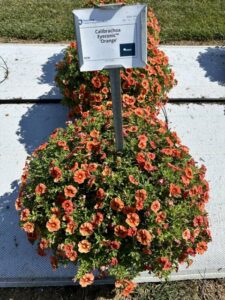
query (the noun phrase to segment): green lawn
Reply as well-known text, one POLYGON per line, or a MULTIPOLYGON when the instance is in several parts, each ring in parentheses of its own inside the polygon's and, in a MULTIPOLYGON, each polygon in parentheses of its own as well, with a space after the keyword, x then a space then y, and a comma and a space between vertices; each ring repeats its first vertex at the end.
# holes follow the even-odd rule
MULTIPOLYGON (((80 6, 83 1, 79 0, 0 0, 0 36, 1 40, 11 41, 9 39, 41 40, 47 42, 63 41, 72 40, 74 37, 73 20, 71 11, 75 8, 80 6)), ((138 1, 148 3, 154 9, 155 13, 158 18, 162 28, 161 37, 162 42, 186 40, 205 41, 225 40, 225 0, 145 0, 138 1)))

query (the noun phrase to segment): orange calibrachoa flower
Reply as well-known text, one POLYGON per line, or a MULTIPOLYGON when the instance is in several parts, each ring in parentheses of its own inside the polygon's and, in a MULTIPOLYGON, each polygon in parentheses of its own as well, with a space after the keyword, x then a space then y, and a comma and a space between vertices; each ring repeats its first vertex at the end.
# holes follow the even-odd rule
POLYGON ((94 275, 92 273, 88 273, 86 274, 81 278, 79 282, 82 287, 87 287, 87 286, 92 284, 94 280, 94 275))
POLYGON ((118 211, 122 211, 122 210, 124 207, 124 203, 121 199, 117 197, 117 198, 112 199, 110 203, 110 206, 113 210, 118 211))
POLYGON ((207 244, 205 241, 200 241, 202 242, 198 242, 197 245, 196 249, 196 253, 201 254, 202 254, 208 249, 207 244))
POLYGON ((173 196, 179 196, 181 194, 181 190, 180 187, 172 183, 170 185, 170 195, 173 196))
POLYGON ((128 225, 132 227, 136 227, 138 226, 140 222, 140 218, 139 218, 138 214, 134 213, 129 213, 128 212, 127 217, 125 221, 128 225))
POLYGON ((139 184, 138 179, 137 181, 133 175, 129 175, 128 177, 130 182, 135 185, 138 185, 139 184))
POLYGON ((77 193, 77 189, 72 185, 69 185, 65 187, 64 190, 64 194, 66 197, 70 197, 71 198, 75 197, 76 193, 77 193))
POLYGON ((71 214, 74 210, 73 202, 70 200, 65 200, 64 202, 63 200, 62 207, 65 211, 66 213, 71 214))
POLYGON ((34 231, 35 226, 34 223, 30 222, 27 222, 23 224, 23 230, 27 232, 28 233, 33 233, 34 231))
POLYGON ((27 209, 22 210, 20 216, 20 220, 23 221, 27 221, 28 218, 30 214, 30 210, 26 208, 27 209))
POLYGON ((182 234, 183 239, 188 240, 191 238, 191 234, 189 229, 185 229, 182 234))
POLYGON ((93 232, 94 232, 92 223, 88 222, 84 222, 86 223, 83 223, 80 227, 79 231, 82 236, 89 236, 93 234, 93 232))
POLYGON ((157 213, 160 209, 161 206, 159 201, 157 200, 156 200, 152 202, 151 206, 151 210, 155 213, 157 213))
POLYGON ((69 234, 73 234, 76 229, 77 229, 78 225, 75 221, 71 220, 69 221, 67 222, 69 223, 67 223, 65 231, 69 234))
POLYGON ((149 231, 148 231, 145 229, 141 229, 137 231, 137 235, 136 237, 138 242, 139 242, 143 245, 149 245, 152 240, 152 236, 149 231))
POLYGON ((79 184, 85 183, 84 182, 86 178, 86 172, 83 170, 77 170, 74 174, 74 178, 73 176, 74 181, 78 183, 79 184))
POLYGON ((126 237, 128 232, 126 227, 122 225, 118 225, 114 227, 114 231, 115 235, 121 238, 125 238, 126 237))
POLYGON ((86 253, 90 252, 91 248, 91 243, 87 240, 83 240, 79 242, 78 245, 78 251, 81 253, 86 253))
POLYGON ((136 200, 140 200, 145 201, 147 198, 147 194, 146 190, 142 189, 138 190, 135 192, 135 198, 136 200))
POLYGON ((102 223, 104 219, 104 215, 100 212, 97 212, 97 213, 93 215, 92 219, 92 223, 95 227, 96 225, 98 226, 102 224, 100 223, 102 223))
POLYGON ((57 167, 53 167, 50 169, 50 173, 54 179, 54 182, 59 182, 62 178, 62 172, 59 167, 55 166, 57 167))
POLYGON ((49 232, 54 232, 59 230, 61 225, 61 223, 59 219, 54 215, 53 215, 46 224, 46 226, 49 232))
POLYGON ((191 168, 186 168, 185 170, 185 174, 188 179, 192 179, 193 177, 193 172, 191 168))
POLYGON ((41 183, 37 185, 35 189, 36 196, 37 195, 41 195, 45 193, 47 188, 45 184, 41 183))

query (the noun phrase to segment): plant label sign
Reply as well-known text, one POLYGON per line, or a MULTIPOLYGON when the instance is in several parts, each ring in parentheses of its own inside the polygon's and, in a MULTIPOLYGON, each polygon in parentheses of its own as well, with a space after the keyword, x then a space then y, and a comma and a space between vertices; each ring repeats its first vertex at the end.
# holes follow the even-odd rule
POLYGON ((88 9, 73 10, 78 49, 79 64, 81 71, 92 71, 113 68, 123 68, 145 67, 147 60, 147 6, 138 4, 139 5, 106 5, 88 9))

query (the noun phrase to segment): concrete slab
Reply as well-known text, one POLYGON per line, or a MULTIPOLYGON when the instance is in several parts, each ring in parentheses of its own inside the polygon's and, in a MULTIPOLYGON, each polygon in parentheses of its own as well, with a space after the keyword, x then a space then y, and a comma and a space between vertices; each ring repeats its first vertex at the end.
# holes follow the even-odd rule
MULTIPOLYGON (((67 46, 63 44, 0 44, 0 82, 3 81, 0 86, 0 100, 9 100, 9 102, 15 101, 15 99, 22 100, 36 99, 41 100, 48 99, 52 100, 62 98, 54 82, 54 66, 63 56, 63 49, 67 46), (5 73, 3 58, 7 65, 9 73, 7 78, 4 81, 5 73)), ((169 97, 171 100, 206 101, 214 100, 225 101, 225 47, 193 46, 161 46, 160 48, 169 56, 169 60, 179 84, 170 92, 169 97)))
MULTIPOLYGON (((18 193, 18 183, 27 153, 31 153, 37 146, 44 142, 52 130, 63 125, 66 118, 67 111, 60 105, 54 104, 37 105, 25 104, 15 105, 1 104, 0 109, 0 172, 1 176, 0 189, 0 286, 27 286, 50 285, 61 285, 72 284, 71 279, 76 271, 74 266, 70 266, 66 269, 60 268, 53 273, 48 259, 40 257, 35 253, 35 248, 28 243, 24 233, 19 229, 17 213, 14 209, 14 203, 18 193)), ((225 168, 225 155, 224 138, 225 118, 224 114, 225 104, 206 104, 202 105, 194 104, 168 104, 166 109, 171 129, 175 129, 185 145, 189 147, 194 158, 200 163, 204 163, 208 169, 207 176, 211 190, 210 194, 211 199, 207 207, 212 231, 213 241, 209 246, 207 253, 196 258, 190 269, 182 267, 178 273, 172 274, 170 280, 177 280, 203 278, 216 278, 225 277, 225 236, 224 232, 225 222, 224 196, 225 168)), ((150 282, 159 280, 144 272, 137 278, 137 282, 150 282)), ((111 279, 106 279, 103 283, 109 283, 111 279)))

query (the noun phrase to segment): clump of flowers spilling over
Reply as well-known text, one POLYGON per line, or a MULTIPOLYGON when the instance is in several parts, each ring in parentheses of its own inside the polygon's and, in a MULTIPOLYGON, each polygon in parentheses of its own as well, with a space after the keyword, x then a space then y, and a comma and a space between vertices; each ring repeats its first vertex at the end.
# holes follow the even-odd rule
POLYGON ((195 255, 204 253, 211 238, 205 206, 208 200, 208 184, 205 178, 205 166, 198 167, 190 155, 187 147, 182 144, 176 133, 169 130, 164 122, 156 118, 150 108, 132 107, 123 113, 125 150, 121 153, 116 153, 114 149, 114 134, 111 107, 109 103, 91 112, 82 113, 82 117, 74 122, 68 122, 66 129, 56 129, 51 135, 48 141, 35 150, 28 159, 22 176, 19 196, 16 202, 16 207, 20 212, 20 224, 30 240, 36 241, 38 254, 45 255, 51 249, 51 262, 54 269, 60 264, 78 263, 79 269, 75 278, 84 288, 94 282, 94 270, 99 270, 98 277, 110 275, 116 278, 115 286, 122 290, 122 295, 127 296, 136 286, 131 280, 145 269, 160 277, 167 277, 172 271, 177 270, 180 263, 190 265, 195 255))
MULTIPOLYGON (((152 111, 158 112, 161 107, 167 102, 167 92, 175 85, 174 75, 168 64, 168 58, 163 51, 158 49, 160 28, 157 20, 151 10, 149 10, 147 26, 148 30, 147 43, 148 56, 146 68, 126 69, 121 70, 121 74, 124 110, 133 105, 140 107, 150 107, 152 111)), ((57 84, 60 89, 63 96, 62 103, 70 108, 69 116, 72 117, 90 109, 94 106, 103 104, 111 98, 109 78, 108 71, 84 72, 79 72, 77 48, 76 43, 73 41, 65 51, 64 59, 57 64, 57 73, 55 79, 57 84)))

